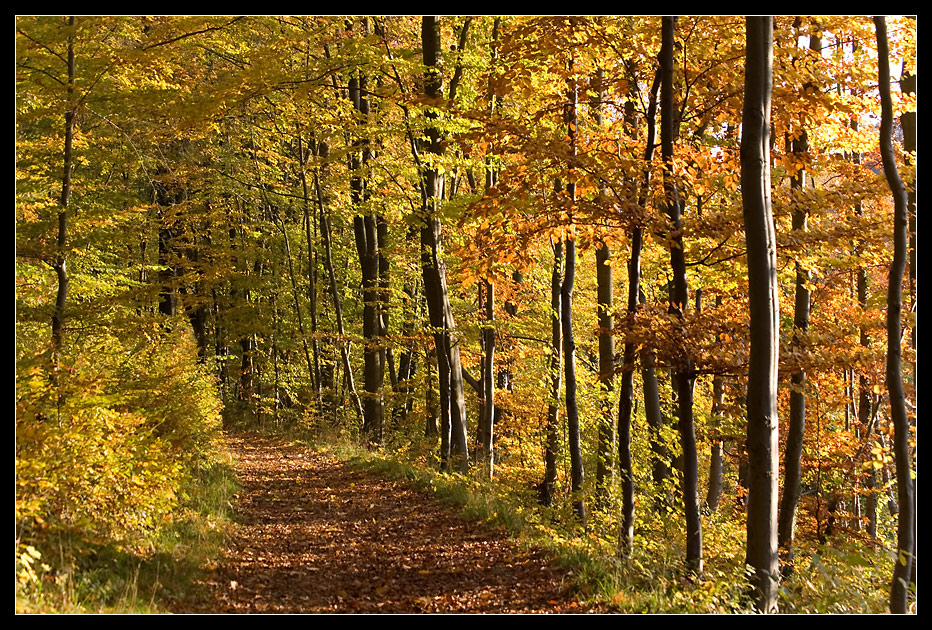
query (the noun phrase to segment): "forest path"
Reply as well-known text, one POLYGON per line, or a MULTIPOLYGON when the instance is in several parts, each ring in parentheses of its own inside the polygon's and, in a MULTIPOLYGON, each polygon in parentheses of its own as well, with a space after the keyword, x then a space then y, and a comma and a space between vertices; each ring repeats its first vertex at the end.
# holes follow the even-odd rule
POLYGON ((571 601, 566 572, 556 569, 543 553, 522 549, 504 533, 464 519, 453 510, 402 484, 353 468, 331 456, 310 449, 254 435, 230 435, 227 440, 242 488, 235 501, 236 524, 222 561, 207 577, 209 595, 199 606, 179 612, 228 613, 475 613, 586 612, 586 607, 571 601))

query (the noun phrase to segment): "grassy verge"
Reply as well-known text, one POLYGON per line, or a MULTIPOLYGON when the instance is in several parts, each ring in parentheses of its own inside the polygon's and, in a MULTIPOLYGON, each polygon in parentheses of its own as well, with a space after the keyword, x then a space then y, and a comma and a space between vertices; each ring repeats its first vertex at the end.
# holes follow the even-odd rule
POLYGON ((195 472, 184 489, 185 501, 158 530, 141 533, 132 540, 114 541, 87 541, 79 532, 54 534, 34 545, 21 547, 17 554, 17 576, 15 606, 16 613, 159 613, 171 611, 198 594, 198 579, 220 554, 224 533, 230 522, 230 500, 237 487, 231 461, 220 460, 195 472))
MULTIPOLYGON (((575 526, 570 507, 544 508, 537 503, 531 483, 515 483, 503 469, 501 478, 489 482, 478 468, 468 475, 440 473, 428 457, 409 452, 365 450, 349 440, 316 442, 316 447, 330 452, 353 465, 404 482, 462 510, 468 516, 508 530, 518 542, 547 550, 558 564, 570 572, 578 598, 617 613, 730 614, 751 612, 746 571, 742 509, 725 501, 717 512, 704 515, 705 568, 701 579, 686 573, 683 564, 682 508, 673 506, 661 511, 640 507, 633 553, 623 558, 617 552, 617 510, 611 508, 592 514, 587 531, 575 526)), ((801 541, 796 571, 781 584, 781 611, 788 613, 885 613, 889 556, 882 550, 862 546, 806 545, 801 541)))

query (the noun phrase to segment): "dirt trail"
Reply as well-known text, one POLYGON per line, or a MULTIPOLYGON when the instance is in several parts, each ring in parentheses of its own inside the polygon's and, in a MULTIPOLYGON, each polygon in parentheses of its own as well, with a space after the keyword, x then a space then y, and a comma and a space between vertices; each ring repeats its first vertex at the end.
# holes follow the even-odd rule
POLYGON ((565 573, 553 567, 541 553, 521 550, 503 533, 466 520, 421 493, 348 466, 333 458, 299 446, 284 444, 256 436, 233 436, 227 441, 236 459, 242 489, 236 498, 237 523, 223 560, 208 577, 209 597, 197 607, 178 612, 227 613, 475 613, 586 612, 569 595, 565 573))

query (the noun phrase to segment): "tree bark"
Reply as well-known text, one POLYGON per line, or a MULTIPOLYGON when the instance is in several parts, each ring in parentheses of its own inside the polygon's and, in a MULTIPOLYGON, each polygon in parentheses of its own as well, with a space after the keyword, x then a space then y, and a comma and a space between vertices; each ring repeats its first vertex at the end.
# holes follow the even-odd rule
POLYGON ((307 157, 305 153, 302 134, 299 127, 297 136, 298 146, 298 170, 302 188, 304 223, 307 251, 307 290, 309 302, 309 312, 311 323, 311 342, 313 358, 312 379, 312 386, 318 406, 322 403, 322 372, 320 360, 320 346, 317 336, 318 329, 317 308, 317 259, 314 234, 316 223, 312 217, 310 196, 306 172, 307 157))
MULTIPOLYGON (((599 416, 596 479, 596 504, 600 507, 606 506, 610 488, 614 480, 613 452, 615 448, 615 430, 617 422, 615 417, 613 395, 615 387, 615 366, 613 272, 611 264, 611 250, 605 239, 599 239, 596 251, 597 312, 599 367, 598 372, 600 412, 599 416)), ((598 69, 593 81, 595 96, 591 105, 595 125, 601 129, 603 122, 602 110, 604 70, 598 69)), ((599 202, 605 204, 605 180, 600 182, 599 202)))
POLYGON ((561 320, 561 294, 563 270, 563 240, 556 240, 552 245, 554 259, 551 280, 551 338, 549 363, 550 395, 545 433, 545 476, 540 486, 539 498, 542 504, 549 507, 553 504, 557 472, 557 461, 561 380, 562 335, 561 320))
MULTIPOLYGON (((634 403, 634 374, 637 349, 635 341, 627 341, 623 349, 623 365, 617 423, 618 445, 618 464, 622 487, 622 511, 618 549, 623 556, 631 555, 634 530, 634 477, 631 447, 631 426, 634 403)), ((649 165, 655 151, 657 96, 661 75, 657 73, 651 89, 646 121, 647 132, 644 156, 644 170, 638 202, 639 207, 646 208, 651 176, 649 165)), ((638 309, 640 294, 640 264, 643 242, 643 227, 639 225, 632 229, 630 258, 628 265, 628 289, 626 307, 629 322, 632 326, 638 309)), ((658 396, 656 410, 659 415, 659 393, 656 388, 656 379, 653 379, 654 391, 658 396)), ((648 395, 649 378, 643 378, 646 399, 648 395)), ((652 418, 648 416, 649 424, 652 418)))
MULTIPOLYGON (((577 396, 577 381, 575 369, 575 343, 573 331, 573 301, 576 259, 576 249, 575 234, 571 233, 565 242, 565 264, 563 281, 561 289, 561 323, 563 340, 567 426, 571 465, 571 491, 574 511, 581 525, 586 527, 586 511, 583 493, 584 476, 577 396)), ((572 76, 569 80, 568 101, 565 110, 565 116, 572 155, 576 154, 577 108, 577 87, 572 76)), ((570 208, 570 228, 572 231, 573 212, 572 208, 576 200, 576 186, 571 166, 566 190, 570 208)))
POLYGON ((747 49, 744 110, 742 122, 741 158, 741 178, 743 210, 747 243, 749 299, 751 335, 747 400, 748 432, 747 442, 749 459, 747 519, 747 563, 753 570, 751 577, 755 607, 760 612, 777 612, 779 565, 776 529, 778 485, 778 434, 777 393, 779 338, 779 298, 776 273, 776 242, 770 198, 770 115, 772 84, 773 19, 769 16, 746 18, 747 49))
MULTIPOLYGON (((494 459, 493 446, 497 412, 495 402, 495 365, 496 337, 494 324, 495 316, 495 284, 490 276, 479 282, 480 309, 486 321, 481 333, 482 353, 482 383, 479 431, 479 457, 488 464, 489 479, 494 478, 494 459)), ((498 175, 492 157, 487 156, 486 191, 497 184, 498 175)), ((500 19, 496 18, 493 24, 491 61, 493 65, 497 58, 497 42, 500 19)), ((489 119, 493 119, 496 114, 496 96, 490 85, 487 95, 489 102, 489 119)), ((463 50, 470 21, 468 17, 461 32, 459 51, 463 50)), ((458 62, 454 79, 458 81, 463 66, 458 62)))
MULTIPOLYGON (((324 247, 324 261, 328 274, 331 295, 333 300, 339 347, 348 391, 358 419, 363 420, 364 412, 360 398, 356 390, 350 358, 350 351, 344 327, 342 305, 336 275, 333 258, 332 234, 330 220, 327 211, 319 172, 315 170, 314 177, 315 190, 318 204, 321 240, 324 247)), ((325 143, 321 142, 318 148, 319 156, 325 160, 329 157, 329 146, 325 143)))
POLYGON ((608 243, 601 241, 596 251, 597 305, 599 374, 598 372, 600 407, 598 423, 597 463, 596 474, 596 503, 599 507, 605 505, 613 478, 613 452, 615 445, 615 416, 612 395, 615 388, 614 366, 615 348, 614 344, 613 275, 611 264, 611 251, 608 243))
POLYGON ((283 221, 280 221, 280 228, 283 234, 292 293, 302 344, 303 351, 305 358, 308 371, 309 380, 313 383, 314 379, 314 369, 307 340, 307 336, 304 324, 303 313, 300 305, 299 294, 292 256, 291 249, 286 227, 283 221))
POLYGON ((63 163, 62 184, 59 202, 55 260, 53 265, 58 283, 56 298, 51 321, 52 360, 57 363, 63 345, 65 310, 69 284, 67 265, 68 211, 72 192, 73 156, 73 141, 76 121, 77 105, 75 98, 76 87, 75 36, 76 17, 71 15, 68 19, 68 29, 66 58, 67 74, 66 94, 67 108, 65 114, 65 134, 63 152, 63 163))
POLYGON ((884 172, 894 200, 894 255, 888 277, 886 385, 889 397, 894 428, 893 449, 896 466, 897 489, 899 508, 897 531, 897 552, 890 594, 890 609, 892 613, 907 613, 908 597, 915 544, 914 491, 912 475, 912 455, 909 442, 910 429, 901 370, 901 337, 902 285, 907 263, 908 233, 908 195, 897 169, 892 139, 893 123, 893 111, 890 84, 889 53, 885 17, 874 17, 878 48, 878 70, 881 106, 880 149, 884 172))
MULTIPOLYGON (((364 358, 363 432, 370 443, 377 444, 382 442, 384 430, 384 402, 383 393, 384 371, 384 354, 381 341, 380 300, 381 295, 379 266, 380 256, 377 221, 375 215, 365 207, 368 197, 368 172, 371 153, 368 139, 364 135, 355 141, 350 158, 350 172, 351 202, 354 208, 354 237, 362 274, 364 358)), ((366 77, 362 75, 350 79, 348 93, 362 125, 368 123, 370 109, 366 77)))
POLYGON ((575 344, 572 326, 572 303, 576 263, 575 240, 567 239, 565 246, 565 265, 564 278, 561 290, 561 319, 564 359, 566 408, 568 433, 568 446, 570 451, 571 469, 571 486, 573 509, 580 523, 585 527, 586 523, 586 511, 583 493, 584 473, 582 455, 577 396, 577 382, 575 368, 575 344))
MULTIPOLYGON (((720 374, 715 374, 713 378, 713 389, 711 413, 713 437, 711 447, 709 477, 706 504, 711 513, 717 511, 721 497, 723 472, 723 437, 715 434, 721 431, 722 409, 724 398, 724 377, 720 374)), ((716 301, 716 308, 722 305, 722 297, 718 294, 716 301)))
MULTIPOLYGON (((664 166, 664 184, 670 229, 669 235, 671 267, 674 289, 670 311, 682 320, 688 307, 688 292, 679 195, 675 179, 673 156, 674 121, 673 92, 674 61, 673 57, 675 17, 665 16, 662 20, 661 68, 663 75, 661 83, 661 149, 664 166)), ((692 361, 683 347, 676 350, 674 377, 678 416, 678 425, 683 451, 683 493, 686 527, 686 563, 691 572, 702 573, 702 528, 698 497, 698 462, 693 414, 692 361)))
MULTIPOLYGON (((916 208, 917 200, 917 181, 913 178, 907 186, 908 238, 909 299, 910 311, 914 317, 911 333, 911 345, 913 353, 913 359, 911 363, 911 382, 914 388, 917 384, 917 364, 916 360, 917 342, 917 328, 918 316, 916 308, 916 290, 917 268, 916 254, 917 224, 916 208)), ((905 158, 908 164, 912 162, 911 154, 917 150, 917 111, 911 111, 901 114, 901 124, 903 131, 903 148, 907 154, 905 158)), ((917 87, 917 75, 905 69, 900 82, 901 90, 904 94, 915 94, 917 87)), ((912 569, 910 581, 915 583, 917 568, 916 541, 914 541, 912 569)), ((916 489, 917 479, 913 477, 914 490, 913 497, 915 503, 917 495, 916 489)), ((917 508, 913 505, 913 518, 917 518, 917 508)), ((910 423, 915 427, 915 419, 910 423)), ((914 532, 918 529, 914 523, 914 532)))
POLYGON ((482 344, 483 348, 482 365, 482 400, 480 424, 480 458, 488 464, 489 478, 494 478, 493 438, 495 411, 494 395, 495 383, 494 363, 495 357, 495 337, 494 320, 495 298, 495 284, 489 280, 485 279, 480 282, 481 292, 483 296, 482 307, 485 320, 485 325, 482 331, 482 344))
MULTIPOLYGON (((454 335, 454 323, 450 306, 441 251, 441 237, 440 204, 443 198, 443 178, 436 166, 424 169, 424 224, 421 230, 422 268, 429 315, 437 349, 440 386, 442 441, 448 433, 450 450, 446 452, 442 447, 441 460, 442 466, 466 472, 468 468, 465 401, 459 347, 454 335)), ((424 79, 424 94, 430 102, 438 103, 442 97, 442 74, 438 66, 440 58, 440 37, 437 16, 425 16, 422 20, 422 38, 423 58, 426 69, 424 79)), ((439 130, 430 123, 427 130, 427 150, 439 156, 443 152, 439 130)))
MULTIPOLYGON (((793 547, 796 516, 801 486, 801 462, 805 431, 806 409, 806 371, 801 369, 791 375, 790 412, 784 457, 784 483, 778 523, 778 544, 783 553, 784 573, 788 575, 793 566, 793 547)), ((805 344, 803 340, 808 330, 811 298, 808 286, 810 274, 797 260, 795 265, 796 277, 794 309, 794 328, 792 344, 798 351, 804 351, 805 344)), ((808 211, 802 207, 806 172, 803 164, 796 164, 798 169, 791 179, 791 187, 796 203, 792 213, 792 229, 795 234, 804 234, 807 230, 808 211)), ((808 141, 805 129, 797 129, 798 136, 791 141, 791 151, 796 161, 804 163, 808 150, 808 141)), ((810 34, 810 50, 821 50, 821 39, 814 34, 810 34)), ((802 89, 814 89, 811 83, 807 82, 802 89)))

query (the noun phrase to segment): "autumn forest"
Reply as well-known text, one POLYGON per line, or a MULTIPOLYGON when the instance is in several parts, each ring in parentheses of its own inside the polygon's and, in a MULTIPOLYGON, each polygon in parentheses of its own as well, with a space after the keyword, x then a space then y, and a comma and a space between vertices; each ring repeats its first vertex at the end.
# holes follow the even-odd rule
POLYGON ((16 16, 15 47, 16 608, 18 612, 393 612, 916 613, 916 18, 900 16, 699 16, 16 16), (546 571, 508 559, 514 585, 475 559, 422 560, 447 539, 452 553, 480 547, 486 559, 509 553, 470 530, 463 544, 426 522, 435 504, 446 505, 438 524, 465 517, 545 555, 546 571), (281 568, 264 544, 310 545, 351 522, 367 525, 317 559, 291 549, 287 572, 259 578, 243 563, 255 553, 281 568), (276 529, 231 553, 248 528, 281 521, 295 527, 321 517, 319 530, 276 529), (356 549, 397 560, 339 569, 324 563, 356 549), (423 517, 418 535, 396 523, 406 513, 423 517))

